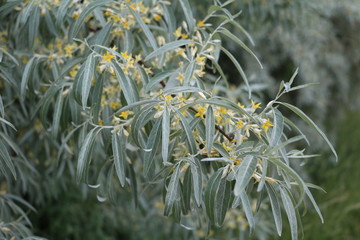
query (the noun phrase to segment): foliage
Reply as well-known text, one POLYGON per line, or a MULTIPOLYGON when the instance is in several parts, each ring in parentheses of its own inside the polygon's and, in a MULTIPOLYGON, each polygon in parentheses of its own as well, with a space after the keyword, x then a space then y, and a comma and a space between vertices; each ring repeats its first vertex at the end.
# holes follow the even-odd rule
MULTIPOLYGON (((299 0, 247 1, 233 2, 230 9, 243 10, 238 22, 250 31, 254 44, 253 51, 264 64, 264 69, 260 71, 258 66, 253 63, 253 59, 245 54, 240 53, 234 54, 244 66, 245 71, 249 76, 249 82, 265 89, 270 98, 276 93, 278 82, 289 77, 295 66, 299 66, 297 84, 319 83, 317 86, 305 89, 299 94, 295 93, 287 95, 286 100, 304 109, 322 128, 326 127, 332 139, 336 140, 336 132, 332 131, 345 113, 344 109, 359 109, 358 79, 360 72, 358 65, 360 54, 358 44, 360 37, 359 31, 360 21, 360 2, 356 0, 346 0, 342 1, 328 0, 313 1, 309 0, 299 0)), ((311 146, 313 150, 322 148, 322 141, 301 122, 291 118, 310 138, 315 140, 311 146)), ((230 42, 226 42, 224 45, 235 52, 236 46, 230 42)), ((232 74, 236 78, 235 72, 223 70, 232 74)), ((199 4, 203 4, 203 1, 195 1, 199 4)), ((252 43, 245 39, 245 43, 252 43)), ((231 30, 236 33, 236 28, 231 30)), ((225 68, 230 64, 224 64, 225 68)))
POLYGON ((176 19, 173 5, 166 1, 152 1, 140 2, 101 0, 92 1, 9 1, 0 7, 2 38, 1 56, 1 124, 2 130, 1 169, 7 192, 23 197, 32 203, 42 204, 59 195, 77 181, 85 199, 90 189, 95 189, 98 200, 104 204, 123 205, 123 211, 129 211, 129 193, 134 205, 151 218, 155 208, 171 218, 180 225, 194 231, 182 232, 185 239, 204 237, 217 238, 226 232, 228 238, 245 237, 251 232, 263 240, 268 234, 281 234, 284 214, 289 221, 292 239, 297 239, 302 227, 299 211, 302 205, 311 204, 323 220, 320 211, 309 189, 315 187, 302 179, 293 168, 299 160, 314 157, 292 147, 292 143, 307 139, 295 124, 283 115, 280 109, 287 109, 302 119, 327 142, 336 157, 336 153, 326 136, 305 113, 293 105, 279 100, 283 95, 309 85, 292 86, 297 71, 288 82, 282 82, 274 100, 262 105, 252 94, 254 87, 248 80, 242 67, 230 51, 222 45, 223 39, 229 39, 261 65, 253 51, 237 36, 227 29, 227 25, 235 26, 246 38, 250 35, 234 20, 239 14, 232 14, 225 7, 232 1, 222 4, 216 1, 202 20, 195 20, 188 0, 179 0, 178 7, 183 15, 176 19), (232 93, 226 76, 219 63, 220 52, 225 54, 235 66, 246 86, 237 90, 237 94, 232 93))
POLYGON ((304 222, 304 228, 307 234, 304 239, 336 239, 340 238, 347 239, 357 239, 360 233, 359 211, 359 200, 360 198, 358 188, 360 165, 358 160, 359 152, 358 146, 360 133, 360 128, 357 127, 360 117, 357 112, 348 112, 345 119, 341 122, 336 130, 338 138, 336 148, 341 160, 335 168, 331 165, 320 162, 312 162, 309 167, 310 174, 316 177, 313 181, 320 182, 327 191, 326 195, 322 193, 316 194, 316 199, 322 199, 319 205, 324 213, 325 225, 318 224, 316 216, 310 214, 305 217, 304 222), (323 171, 323 175, 317 177, 316 171, 323 171))

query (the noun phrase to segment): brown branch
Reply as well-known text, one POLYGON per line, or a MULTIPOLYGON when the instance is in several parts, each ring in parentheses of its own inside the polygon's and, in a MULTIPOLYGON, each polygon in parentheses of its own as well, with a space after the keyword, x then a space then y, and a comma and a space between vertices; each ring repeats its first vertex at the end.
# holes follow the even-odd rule
MULTIPOLYGON (((225 137, 230 141, 231 141, 234 139, 231 137, 226 133, 217 125, 215 123, 215 129, 218 131, 225 137)), ((198 113, 197 110, 192 107, 189 107, 189 109, 196 113, 198 113)), ((207 115, 203 116, 206 117, 206 116, 207 115)))

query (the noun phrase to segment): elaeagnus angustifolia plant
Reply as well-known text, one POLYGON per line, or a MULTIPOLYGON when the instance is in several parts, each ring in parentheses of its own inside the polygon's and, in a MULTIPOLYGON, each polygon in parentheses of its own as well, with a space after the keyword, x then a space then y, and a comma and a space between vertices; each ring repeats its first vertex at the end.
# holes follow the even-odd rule
MULTIPOLYGON (((304 181, 292 167, 302 160, 316 156, 295 148, 297 141, 309 141, 295 124, 282 114, 283 108, 300 117, 324 139, 336 156, 335 152, 326 136, 301 109, 280 100, 286 93, 300 89, 308 85, 292 86, 297 69, 289 81, 281 83, 274 100, 262 104, 235 56, 222 45, 222 39, 228 39, 238 45, 238 51, 253 56, 254 64, 262 64, 242 39, 251 37, 237 21, 238 13, 233 13, 225 7, 233 1, 222 3, 216 0, 204 17, 193 16, 189 0, 170 1, 115 1, 111 0, 83 1, 28 0, 24 1, 5 1, 0 8, 1 46, 0 50, 1 92, 0 110, 1 118, 1 159, 2 187, 1 197, 3 205, 19 204, 32 209, 21 197, 32 203, 38 203, 60 194, 66 184, 81 184, 79 195, 91 189, 97 192, 97 199, 105 204, 110 202, 119 207, 126 204, 121 200, 127 197, 143 212, 151 212, 157 209, 194 234, 195 240, 204 237, 214 238, 223 225, 229 239, 238 239, 252 233, 260 237, 275 231, 281 237, 284 219, 288 219, 292 239, 297 239, 302 230, 300 211, 302 205, 312 205, 322 220, 322 216, 310 190, 317 187, 304 181), (229 59, 235 71, 239 72, 245 84, 235 95, 219 62, 220 53, 229 59), (242 33, 239 37, 227 29, 231 25, 242 33), (267 220, 273 224, 267 227, 262 223, 267 220)), ((26 225, 26 214, 17 206, 13 215, 8 211, 1 211, 1 235, 8 239, 19 239, 32 233, 22 231, 10 222, 16 220, 24 229, 26 225), (24 217, 15 220, 19 212, 24 217)))

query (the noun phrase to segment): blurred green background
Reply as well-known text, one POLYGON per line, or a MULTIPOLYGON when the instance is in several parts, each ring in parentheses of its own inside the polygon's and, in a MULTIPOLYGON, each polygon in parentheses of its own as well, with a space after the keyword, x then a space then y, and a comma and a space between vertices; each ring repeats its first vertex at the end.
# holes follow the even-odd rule
MULTIPOLYGON (((360 117, 360 4, 360 0, 319 0, 315 1, 305 0, 238 0, 230 5, 231 12, 243 10, 238 20, 248 31, 254 39, 255 47, 249 42, 245 42, 253 49, 265 68, 260 68, 253 58, 237 48, 233 43, 225 41, 226 47, 231 50, 243 66, 250 80, 258 98, 265 102, 275 96, 280 81, 289 79, 298 66, 300 72, 294 84, 315 82, 319 85, 288 95, 287 101, 300 107, 329 135, 337 150, 340 160, 336 164, 324 142, 309 131, 304 123, 299 122, 303 130, 308 134, 312 144, 312 153, 320 152, 321 156, 306 162, 302 173, 311 182, 324 188, 328 193, 315 192, 315 197, 321 208, 326 222, 322 225, 316 214, 310 211, 305 216, 303 222, 305 234, 303 239, 360 239, 360 193, 357 189, 360 179, 360 129, 359 125, 360 117)), ((96 194, 90 190, 84 191, 82 186, 78 187, 69 185, 56 195, 58 197, 34 206, 39 211, 30 215, 35 234, 55 240, 136 239, 187 239, 199 235, 184 229, 161 216, 161 211, 155 209, 153 213, 145 215, 141 210, 141 206, 150 205, 156 206, 161 203, 140 203, 140 207, 136 210, 124 200, 124 205, 114 205, 97 201, 96 194)), ((232 83, 241 89, 243 82, 225 56, 221 56, 220 62, 232 83)), ((194 7, 194 14, 199 20, 206 15, 206 9, 211 5, 212 1, 195 0, 190 2, 194 7)), ((288 239, 290 234, 285 231, 282 239, 288 239)))

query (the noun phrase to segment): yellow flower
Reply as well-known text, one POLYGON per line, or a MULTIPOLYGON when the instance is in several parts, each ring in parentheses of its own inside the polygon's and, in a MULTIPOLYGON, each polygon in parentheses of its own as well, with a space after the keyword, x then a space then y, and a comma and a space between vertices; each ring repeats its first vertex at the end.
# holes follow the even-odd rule
POLYGON ((245 105, 243 105, 238 102, 238 104, 237 105, 241 108, 245 108, 245 105))
POLYGON ((121 18, 117 15, 112 16, 110 18, 114 20, 115 23, 119 22, 120 20, 121 22, 121 18))
POLYGON ((184 78, 185 80, 185 77, 183 73, 178 73, 178 75, 175 79, 179 80, 179 81, 182 85, 184 78))
POLYGON ((77 70, 73 69, 75 70, 73 70, 69 72, 70 76, 74 78, 76 76, 77 72, 77 70))
POLYGON ((222 145, 226 151, 229 151, 233 149, 231 147, 226 145, 224 141, 222 144, 222 145))
POLYGON ((204 27, 205 23, 205 21, 199 21, 197 24, 197 26, 201 28, 202 27, 204 27))
POLYGON ((170 95, 166 95, 168 96, 165 96, 165 100, 168 102, 172 100, 174 98, 170 95))
POLYGON ((262 126, 265 130, 267 132, 269 127, 275 126, 274 125, 270 123, 270 119, 268 118, 267 120, 262 126))
POLYGON ((130 30, 130 24, 128 20, 124 19, 122 22, 123 29, 124 28, 128 30, 130 30))
POLYGON ((238 128, 243 128, 244 126, 244 124, 242 120, 238 120, 240 121, 236 121, 236 124, 238 128))
POLYGON ((72 15, 73 20, 74 19, 78 19, 79 15, 79 13, 78 12, 74 12, 72 15))
POLYGON ((219 112, 219 113, 224 114, 228 114, 229 113, 227 109, 224 107, 220 107, 219 112))
POLYGON ((108 62, 111 62, 111 59, 115 57, 116 56, 112 55, 108 50, 106 53, 102 58, 104 60, 108 62))
POLYGON ((103 120, 99 120, 98 122, 100 126, 103 126, 103 120))
POLYGON ((158 22, 159 21, 161 20, 161 16, 157 14, 154 14, 154 20, 158 22))
POLYGON ((206 72, 201 70, 202 69, 197 69, 196 71, 195 69, 195 74, 201 78, 202 77, 206 74, 206 72))
POLYGON ((127 118, 131 113, 132 115, 132 112, 128 110, 126 111, 125 111, 120 114, 119 115, 119 116, 125 118, 123 119, 127 119, 127 118))
POLYGON ((185 52, 185 48, 180 48, 176 50, 174 51, 176 51, 176 55, 180 55, 180 56, 184 54, 185 52))
POLYGON ((201 116, 199 117, 204 118, 203 116, 205 113, 207 109, 206 107, 201 106, 197 109, 197 113, 195 115, 195 117, 201 116))
POLYGON ((252 108, 257 109, 258 108, 262 108, 260 107, 261 103, 257 103, 257 104, 252 100, 251 99, 252 108))
POLYGON ((137 62, 141 61, 142 58, 140 54, 139 54, 135 56, 135 62, 137 62))
POLYGON ((205 65, 205 61, 206 57, 200 57, 200 55, 197 55, 196 59, 196 63, 201 66, 205 65))
POLYGON ((148 74, 153 74, 153 73, 150 67, 146 68, 144 68, 145 72, 148 74))
POLYGON ((181 36, 182 39, 187 39, 188 37, 188 35, 184 33, 182 33, 181 36))
POLYGON ((72 57, 73 46, 69 44, 67 44, 64 49, 66 52, 66 56, 68 57, 72 57))
POLYGON ((111 106, 109 107, 115 110, 119 108, 120 106, 120 102, 114 101, 112 101, 109 106, 111 106))
POLYGON ((128 55, 126 50, 125 52, 121 52, 122 57, 126 60, 127 60, 132 57, 130 56, 132 55, 128 55))
POLYGON ((181 36, 182 29, 181 25, 180 27, 178 27, 174 33, 174 35, 177 39, 178 38, 181 36))

